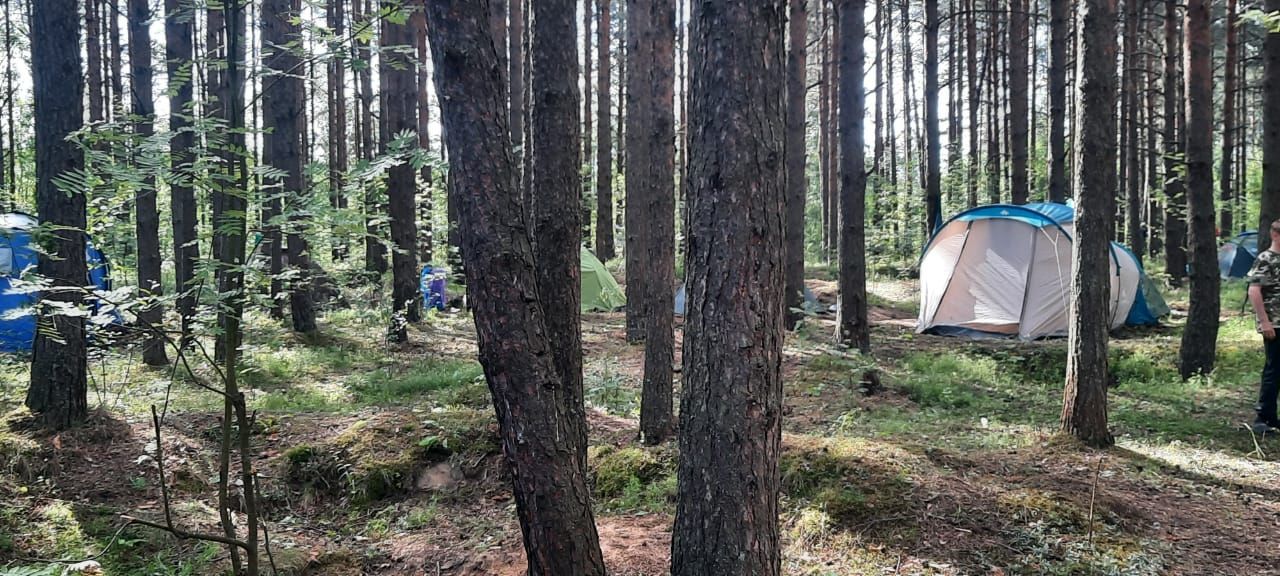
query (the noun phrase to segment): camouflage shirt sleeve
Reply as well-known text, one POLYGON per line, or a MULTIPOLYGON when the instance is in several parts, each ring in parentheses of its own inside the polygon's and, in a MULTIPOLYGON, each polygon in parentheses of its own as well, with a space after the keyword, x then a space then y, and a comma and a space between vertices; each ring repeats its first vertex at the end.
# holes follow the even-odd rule
POLYGON ((1280 274, 1280 262, 1277 262, 1277 253, 1267 250, 1260 253, 1256 259, 1245 280, 1250 284, 1258 284, 1264 286, 1271 287, 1276 286, 1278 281, 1277 274, 1280 274))

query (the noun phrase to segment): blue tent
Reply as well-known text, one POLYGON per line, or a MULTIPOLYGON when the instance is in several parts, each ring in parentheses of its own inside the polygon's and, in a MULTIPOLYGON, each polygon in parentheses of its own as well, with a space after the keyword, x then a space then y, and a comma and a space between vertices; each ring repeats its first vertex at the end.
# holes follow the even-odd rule
POLYGON ((1239 234, 1227 242, 1219 249, 1218 258, 1221 278, 1225 279, 1232 278, 1244 278, 1250 270, 1257 255, 1258 236, 1257 231, 1246 231, 1239 234))
MULTIPOLYGON (((15 289, 14 284, 28 272, 34 272, 38 262, 38 253, 32 245, 32 234, 39 222, 30 215, 18 213, 0 214, 0 352, 31 351, 36 329, 36 318, 32 309, 41 296, 36 292, 15 289)), ((87 239, 86 244, 86 263, 88 267, 88 283, 97 290, 110 290, 109 265, 104 254, 87 239)))

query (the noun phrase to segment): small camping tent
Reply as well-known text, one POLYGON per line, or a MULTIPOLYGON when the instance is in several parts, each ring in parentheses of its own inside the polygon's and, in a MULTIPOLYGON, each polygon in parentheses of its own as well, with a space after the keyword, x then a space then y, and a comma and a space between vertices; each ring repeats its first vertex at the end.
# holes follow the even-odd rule
MULTIPOLYGON (((1015 336, 1027 340, 1067 334, 1074 209, 1062 204, 985 205, 963 212, 946 222, 928 243, 920 263, 921 306, 917 329, 921 332, 977 337, 988 336, 1015 336)), ((1111 245, 1111 328, 1123 327, 1132 317, 1136 324, 1152 323, 1163 306, 1163 299, 1146 293, 1145 287, 1155 288, 1132 253, 1118 244, 1111 245)))
POLYGON ((591 252, 583 246, 580 250, 581 270, 581 311, 586 312, 594 311, 605 312, 620 309, 626 305, 626 298, 623 290, 602 262, 591 252))
POLYGON ((1218 253, 1218 258, 1221 278, 1225 279, 1234 278, 1243 278, 1247 275, 1253 264, 1258 252, 1257 246, 1258 240, 1257 231, 1246 231, 1239 234, 1221 246, 1218 253))
MULTIPOLYGON (((37 219, 29 215, 20 213, 0 214, 0 352, 30 351, 33 345, 36 328, 36 317, 32 309, 40 297, 38 292, 24 290, 17 287, 24 275, 35 270, 38 262, 38 253, 33 244, 32 234, 38 225, 37 219)), ((109 266, 104 254, 86 238, 86 262, 88 269, 87 283, 96 290, 110 290, 109 266)))

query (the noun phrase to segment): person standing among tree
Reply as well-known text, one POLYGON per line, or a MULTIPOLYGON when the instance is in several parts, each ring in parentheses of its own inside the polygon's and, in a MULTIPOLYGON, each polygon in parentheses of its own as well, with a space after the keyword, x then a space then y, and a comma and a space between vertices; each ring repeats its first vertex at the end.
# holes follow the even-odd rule
POLYGON ((1262 335, 1266 360, 1263 368, 1258 403, 1255 407, 1257 414, 1253 427, 1255 433, 1275 432, 1280 426, 1280 421, 1277 417, 1277 396, 1280 391, 1280 340, 1276 336, 1276 329, 1272 319, 1280 319, 1280 251, 1280 220, 1270 225, 1271 246, 1259 254, 1247 277, 1249 299, 1256 317, 1257 330, 1262 335))

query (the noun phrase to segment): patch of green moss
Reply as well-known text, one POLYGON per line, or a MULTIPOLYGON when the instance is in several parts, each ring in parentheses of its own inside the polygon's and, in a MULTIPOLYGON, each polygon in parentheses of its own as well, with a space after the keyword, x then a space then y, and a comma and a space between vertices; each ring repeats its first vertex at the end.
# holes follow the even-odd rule
POLYGON ((912 486, 903 472, 867 463, 857 456, 835 452, 824 446, 813 450, 784 450, 780 463, 782 489, 797 505, 821 508, 836 525, 852 526, 893 516, 903 515, 910 511, 912 486))
POLYGON ((588 448, 588 466, 596 497, 601 500, 601 507, 605 510, 615 512, 654 512, 667 511, 674 499, 676 484, 674 461, 660 449, 648 449, 636 447, 618 447, 597 445, 588 448))

